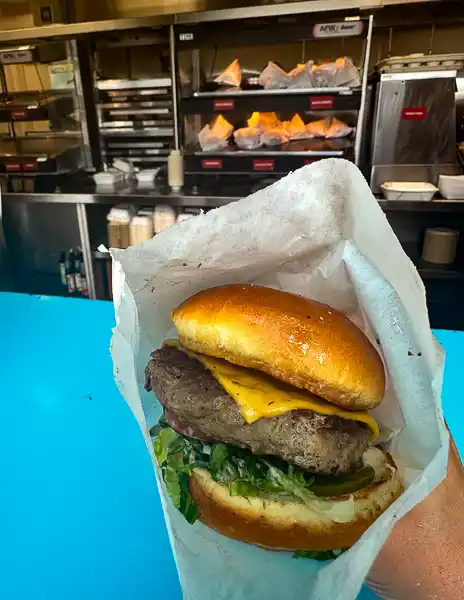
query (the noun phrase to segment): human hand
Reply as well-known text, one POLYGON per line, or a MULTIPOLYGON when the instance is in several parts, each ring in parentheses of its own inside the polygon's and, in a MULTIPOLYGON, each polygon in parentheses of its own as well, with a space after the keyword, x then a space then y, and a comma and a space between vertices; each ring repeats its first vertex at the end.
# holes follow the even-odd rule
POLYGON ((455 445, 451 439, 447 477, 444 481, 426 498, 397 523, 375 562, 366 582, 369 587, 384 600, 456 600, 464 596, 464 470, 455 445))

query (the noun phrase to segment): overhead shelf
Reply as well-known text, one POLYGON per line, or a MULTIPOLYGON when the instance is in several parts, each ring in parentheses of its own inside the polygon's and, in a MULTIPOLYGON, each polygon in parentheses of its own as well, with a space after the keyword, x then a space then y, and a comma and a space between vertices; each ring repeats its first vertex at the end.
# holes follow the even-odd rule
POLYGON ((0 122, 25 121, 46 121, 54 119, 58 117, 68 115, 74 111, 73 96, 69 93, 51 91, 46 93, 38 91, 33 92, 20 92, 4 94, 0 94, 0 122))
POLYGON ((150 16, 132 18, 114 19, 65 24, 61 23, 25 28, 0 30, 0 43, 5 43, 29 40, 51 39, 66 39, 102 32, 107 32, 122 31, 134 29, 159 27, 167 25, 173 24, 175 20, 175 14, 161 14, 150 16))
POLYGON ((453 264, 442 264, 432 263, 424 260, 421 255, 422 248, 418 243, 410 242, 406 242, 402 244, 403 250, 414 264, 419 274, 423 280, 428 282, 433 280, 464 281, 464 269, 462 265, 455 261, 453 264))
MULTIPOLYGON (((284 2, 276 4, 244 6, 241 2, 228 2, 229 8, 221 8, 222 2, 209 0, 207 4, 209 9, 196 12, 189 11, 185 3, 169 4, 170 12, 162 12, 156 15, 138 17, 114 19, 65 24, 61 23, 25 28, 0 30, 0 43, 12 44, 20 41, 48 39, 58 40, 67 39, 104 32, 126 31, 136 29, 151 29, 170 25, 179 24, 189 25, 212 22, 262 18, 265 12, 266 17, 284 17, 295 15, 314 13, 320 13, 322 21, 326 12, 342 11, 344 15, 351 12, 356 15, 359 10, 368 10, 383 9, 388 6, 397 7, 401 5, 434 4, 437 0, 319 0, 292 2, 284 2)), ((190 8, 197 8, 198 4, 193 2, 190 8)))
POLYGON ((197 12, 184 12, 176 15, 176 23, 183 24, 190 24, 237 20, 238 19, 248 19, 268 17, 278 17, 314 13, 321 13, 321 21, 324 12, 341 11, 347 12, 351 10, 372 10, 376 8, 383 8, 390 5, 394 6, 423 3, 430 3, 437 0, 314 0, 310 2, 306 1, 294 2, 283 2, 278 4, 245 6, 234 8, 227 8, 197 12))
POLYGON ((181 100, 181 109, 184 115, 213 114, 224 113, 235 111, 251 112, 256 111, 262 112, 287 111, 292 113, 314 111, 346 111, 359 110, 361 102, 361 90, 357 88, 312 88, 314 89, 282 90, 261 90, 222 92, 199 92, 181 100))
POLYGON ((459 268, 456 264, 444 265, 433 264, 422 260, 420 260, 415 263, 419 274, 423 280, 433 279, 464 280, 464 270, 459 268))
POLYGON ((0 172, 16 175, 55 174, 76 170, 76 165, 80 165, 80 140, 53 137, 49 137, 25 138, 8 138, 0 139, 0 172))
POLYGON ((384 212, 449 212, 453 213, 458 212, 464 212, 464 198, 462 199, 449 200, 445 199, 437 199, 430 201, 402 201, 392 200, 388 201, 383 199, 378 200, 380 206, 384 212))

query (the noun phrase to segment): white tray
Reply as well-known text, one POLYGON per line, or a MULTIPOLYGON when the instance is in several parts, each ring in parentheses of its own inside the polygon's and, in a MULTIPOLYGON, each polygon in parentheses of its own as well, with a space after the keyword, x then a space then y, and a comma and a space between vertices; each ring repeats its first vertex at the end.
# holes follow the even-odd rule
POLYGON ((377 64, 377 68, 384 72, 402 71, 403 72, 426 71, 431 70, 435 71, 461 69, 464 64, 464 53, 453 53, 451 54, 423 55, 417 54, 387 58, 377 64))
POLYGON ((438 190, 438 188, 429 182, 385 182, 380 186, 386 200, 397 201, 431 201, 438 190))

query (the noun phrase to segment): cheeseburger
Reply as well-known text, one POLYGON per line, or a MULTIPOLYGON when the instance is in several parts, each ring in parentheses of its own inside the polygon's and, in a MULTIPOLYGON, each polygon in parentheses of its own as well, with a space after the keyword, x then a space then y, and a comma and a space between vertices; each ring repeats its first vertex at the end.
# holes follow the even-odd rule
POLYGON ((146 370, 146 388, 153 390, 165 410, 156 432, 155 452, 168 492, 176 506, 191 523, 198 519, 226 536, 274 550, 307 551, 315 557, 350 547, 402 492, 402 484, 391 456, 375 446, 380 429, 368 411, 381 403, 386 386, 382 358, 363 332, 347 317, 330 306, 297 295, 255 285, 239 284, 207 289, 186 300, 170 314, 179 336, 153 353, 146 370))

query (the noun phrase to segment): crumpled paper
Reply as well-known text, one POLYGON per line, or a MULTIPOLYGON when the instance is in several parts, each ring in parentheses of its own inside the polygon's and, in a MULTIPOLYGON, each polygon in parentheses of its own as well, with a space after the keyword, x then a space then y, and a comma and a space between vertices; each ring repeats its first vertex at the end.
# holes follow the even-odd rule
POLYGON ((198 522, 191 527, 173 507, 157 472, 163 508, 184 595, 186 600, 283 600, 354 600, 376 555, 395 522, 423 498, 439 483, 446 473, 448 438, 442 415, 440 399, 444 354, 430 331, 423 286, 415 268, 405 254, 360 172, 352 163, 331 158, 303 168, 243 200, 173 226, 149 241, 125 250, 113 250, 113 292, 117 323, 111 343, 116 382, 140 425, 153 459, 149 430, 162 412, 153 394, 143 391, 144 369, 151 351, 174 333, 168 313, 184 299, 205 288, 235 282, 252 282, 302 294, 333 305, 363 327, 374 342, 378 339, 389 376, 387 395, 381 406, 373 412, 386 431, 397 432, 388 446, 400 467, 407 488, 400 498, 381 516, 349 551, 330 563, 293 559, 291 553, 275 553, 226 538, 198 522))
POLYGON ((238 148, 246 150, 253 150, 262 146, 262 133, 260 129, 256 127, 246 127, 235 130, 233 134, 234 140, 238 148))

